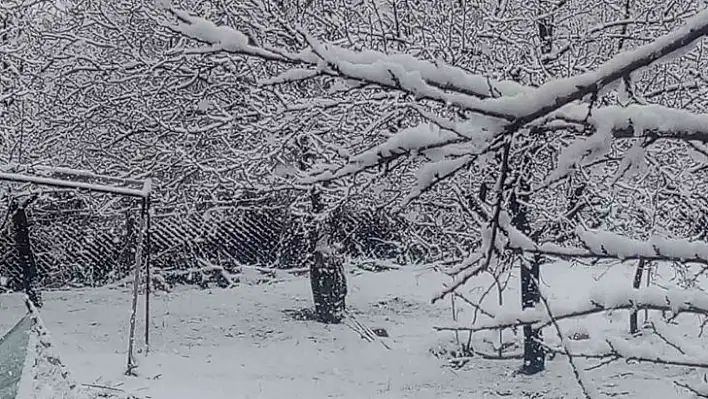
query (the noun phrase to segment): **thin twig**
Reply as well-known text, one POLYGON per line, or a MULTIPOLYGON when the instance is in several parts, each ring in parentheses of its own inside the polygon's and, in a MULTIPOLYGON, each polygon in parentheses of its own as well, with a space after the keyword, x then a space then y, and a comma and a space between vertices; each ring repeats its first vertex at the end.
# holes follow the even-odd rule
POLYGON ((555 330, 557 335, 561 342, 563 352, 567 358, 573 372, 575 378, 582 391, 585 398, 587 399, 591 399, 595 392, 584 380, 583 376, 577 366, 573 355, 572 355, 567 347, 565 338, 556 319, 554 318, 547 300, 544 295, 539 295, 540 298, 555 330))

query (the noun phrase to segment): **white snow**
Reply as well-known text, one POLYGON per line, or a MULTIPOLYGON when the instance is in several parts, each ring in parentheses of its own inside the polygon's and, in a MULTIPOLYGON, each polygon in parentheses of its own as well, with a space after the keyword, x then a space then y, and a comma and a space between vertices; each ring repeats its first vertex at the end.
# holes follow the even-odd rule
POLYGON ((597 254, 607 254, 615 256, 620 259, 643 257, 652 258, 660 256, 670 259, 689 261, 708 262, 708 244, 704 242, 685 239, 670 239, 659 236, 652 236, 647 242, 628 238, 611 232, 598 230, 579 230, 578 235, 591 252, 597 254))
POLYGON ((290 82, 307 79, 312 77, 318 75, 319 71, 315 69, 310 69, 292 68, 294 69, 289 69, 281 74, 267 79, 262 79, 257 82, 260 85, 273 85, 281 83, 290 82))
MULTIPOLYGON (((468 398, 523 397, 527 394, 550 398, 575 397, 579 393, 563 356, 548 362, 549 370, 537 377, 514 376, 519 360, 495 361, 472 358, 466 367, 456 371, 448 369, 446 360, 433 357, 430 351, 453 350, 454 334, 433 332, 433 326, 451 324, 448 302, 430 305, 430 298, 448 278, 443 274, 408 267, 383 273, 349 274, 350 287, 349 308, 356 318, 370 328, 386 328, 391 338, 382 338, 391 350, 375 342, 366 342, 346 325, 324 325, 314 322, 296 320, 282 311, 311 306, 308 279, 289 277, 273 284, 240 285, 228 290, 204 290, 181 289, 169 294, 159 293, 153 301, 152 342, 150 355, 139 354, 139 377, 124 377, 128 303, 130 295, 127 289, 113 288, 47 293, 42 315, 70 371, 82 383, 110 386, 141 397, 157 399, 206 398, 379 398, 468 398)), ((672 379, 683 379, 683 371, 658 366, 617 363, 585 374, 602 394, 628 392, 631 397, 676 397, 672 379)), ((596 282, 598 272, 561 265, 544 265, 544 279, 551 287, 544 290, 556 313, 587 300, 587 289, 606 290, 606 295, 597 294, 594 299, 616 304, 621 298, 613 298, 609 291, 630 285, 632 267, 596 282)), ((570 342, 572 351, 608 350, 604 338, 612 338, 618 349, 640 355, 641 341, 620 346, 621 329, 626 328, 626 311, 609 316, 597 315, 584 324, 592 339, 580 348, 570 342)), ((25 311, 19 295, 4 295, 0 297, 0 331, 9 328, 25 311)), ((502 313, 493 295, 484 307, 510 320, 518 303, 518 280, 512 279, 502 313)), ((496 333, 477 333, 474 340, 476 349, 482 350, 498 340, 496 333)), ((476 300, 488 278, 474 280, 462 293, 476 300)), ((472 311, 460 304, 460 320, 469 320, 472 311)), ((507 331, 504 335, 511 345, 518 345, 519 336, 507 331)), ((553 342, 553 333, 549 330, 544 335, 553 342)), ((582 360, 582 368, 592 364, 582 360)), ((561 320, 561 327, 572 321, 561 320)), ((702 359, 697 353, 690 358, 702 359)))
POLYGON ((612 137, 610 127, 603 123, 594 134, 587 138, 580 138, 573 141, 571 145, 565 148, 558 157, 557 166, 553 172, 546 178, 546 184, 557 180, 569 174, 574 167, 595 161, 608 153, 611 149, 612 137))
POLYGON ((243 33, 225 26, 218 26, 212 22, 205 19, 196 18, 184 11, 173 9, 173 11, 177 17, 183 20, 193 22, 190 24, 184 24, 178 25, 183 34, 192 37, 197 37, 204 41, 211 43, 216 47, 222 50, 229 51, 238 51, 248 47, 248 37, 243 33))
POLYGON ((635 176, 645 171, 647 167, 646 154, 645 148, 641 142, 635 142, 623 157, 614 179, 615 182, 623 176, 627 176, 630 177, 635 176))
MULTIPOLYGON (((640 105, 635 103, 625 107, 619 106, 609 106, 594 108, 588 121, 596 127, 603 126, 608 126, 613 130, 619 130, 633 128, 635 136, 640 136, 646 131, 655 131, 660 134, 676 134, 680 135, 693 133, 706 132, 706 124, 708 124, 708 114, 698 114, 685 110, 672 108, 655 104, 640 105)), ((553 113, 552 117, 562 118, 567 120, 582 121, 588 114, 588 106, 576 104, 570 104, 553 113)))
MULTIPOLYGON (((594 70, 577 76, 549 81, 538 88, 527 87, 510 81, 495 81, 481 75, 472 74, 459 68, 420 60, 405 54, 386 54, 375 51, 354 51, 323 43, 308 35, 308 41, 313 48, 299 53, 288 53, 280 49, 258 48, 248 44, 243 33, 225 26, 218 26, 205 19, 190 15, 183 11, 170 9, 181 20, 170 28, 210 45, 201 51, 226 51, 260 56, 265 59, 286 61, 290 63, 309 65, 318 69, 294 69, 262 83, 273 83, 310 77, 320 68, 331 68, 343 78, 356 79, 388 86, 397 86, 420 98, 428 98, 451 104, 506 121, 523 120, 527 123, 541 117, 545 123, 560 118, 570 121, 583 122, 588 114, 588 106, 575 101, 597 89, 613 86, 621 82, 624 74, 635 74, 651 62, 664 62, 674 56, 691 50, 692 45, 682 46, 686 38, 693 38, 693 42, 708 31, 708 10, 704 10, 687 20, 684 25, 652 42, 629 51, 622 52, 594 70), (668 51, 672 53, 661 58, 657 55, 668 51), (328 64, 323 66, 322 59, 328 64)), ((698 114, 657 105, 632 105, 626 106, 611 106, 594 109, 588 122, 612 133, 633 126, 637 135, 646 130, 654 130, 660 133, 685 135, 689 133, 704 132, 708 115, 698 114)), ((708 141, 708 135, 703 135, 701 141, 708 141)), ((577 153, 581 148, 574 148, 573 153, 577 153)))
POLYGON ((404 200, 404 203, 408 203, 419 196, 423 191, 432 185, 437 181, 442 180, 457 173, 459 170, 469 164, 474 158, 470 155, 457 158, 439 160, 439 161, 427 163, 420 168, 415 174, 418 184, 404 200))
POLYGON ((348 159, 348 163, 342 167, 335 170, 315 170, 316 177, 306 179, 305 182, 312 182, 323 179, 335 178, 357 173, 371 167, 378 165, 381 159, 394 157, 413 152, 420 152, 432 147, 438 148, 455 142, 459 137, 451 131, 439 128, 431 123, 424 123, 410 128, 403 129, 390 137, 383 143, 348 159))

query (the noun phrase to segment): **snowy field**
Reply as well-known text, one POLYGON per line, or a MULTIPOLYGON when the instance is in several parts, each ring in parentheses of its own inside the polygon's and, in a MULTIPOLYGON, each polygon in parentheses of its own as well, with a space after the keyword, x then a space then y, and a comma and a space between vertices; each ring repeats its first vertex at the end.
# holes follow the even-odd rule
MULTIPOLYGON (((348 325, 325 325, 293 318, 288 311, 306 308, 311 304, 309 281, 303 277, 284 277, 267 284, 242 284, 230 290, 181 288, 171 293, 159 293, 153 301, 152 350, 148 356, 141 354, 137 378, 124 376, 130 296, 128 288, 109 288, 47 293, 42 315, 67 365, 80 383, 115 387, 139 397, 164 399, 201 398, 357 398, 574 398, 580 396, 566 359, 559 355, 548 362, 548 371, 532 377, 515 375, 521 360, 496 361, 474 358, 462 368, 453 369, 445 359, 434 356, 432 352, 454 348, 454 335, 435 332, 432 327, 451 324, 450 300, 444 300, 432 305, 430 299, 448 278, 436 272, 411 268, 398 271, 349 274, 349 308, 358 320, 370 328, 385 328, 391 337, 381 339, 390 349, 378 342, 366 342, 348 325)), ((642 398, 665 398, 686 397, 672 382, 686 377, 697 379, 703 375, 696 370, 617 362, 586 374, 600 392, 611 397, 642 398)), ((554 302, 567 300, 596 284, 630 285, 631 268, 619 269, 596 282, 594 278, 601 271, 570 270, 568 265, 551 265, 544 270, 554 302)), ((578 327, 591 334, 620 334, 627 329, 627 312, 617 312, 578 327)), ((0 330, 5 331, 25 312, 19 295, 0 295, 0 330)), ((467 310, 459 315, 461 320, 470 317, 467 310)), ((479 293, 472 282, 467 291, 479 293)))

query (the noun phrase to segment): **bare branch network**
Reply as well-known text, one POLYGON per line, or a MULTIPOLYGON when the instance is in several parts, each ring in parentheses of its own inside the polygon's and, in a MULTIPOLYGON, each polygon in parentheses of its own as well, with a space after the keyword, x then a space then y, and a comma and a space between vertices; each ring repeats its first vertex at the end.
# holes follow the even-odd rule
MULTIPOLYGON (((708 33, 707 12, 703 11, 689 20, 683 27, 648 44, 616 56, 593 71, 574 77, 552 81, 536 89, 508 81, 498 82, 483 76, 471 74, 452 66, 438 65, 403 54, 390 55, 373 51, 357 52, 320 42, 300 29, 300 33, 311 49, 295 53, 268 46, 258 47, 250 42, 245 34, 225 26, 219 26, 181 10, 171 8, 167 10, 178 20, 176 24, 165 23, 169 28, 208 45, 186 51, 190 53, 217 52, 239 54, 287 63, 293 66, 280 76, 262 81, 261 84, 287 83, 322 75, 337 76, 404 92, 417 99, 455 105, 480 116, 459 122, 437 119, 432 121, 439 129, 424 125, 410 129, 367 151, 350 157, 344 167, 323 166, 304 182, 320 182, 355 174, 410 154, 456 147, 451 159, 439 162, 432 167, 429 175, 409 197, 408 202, 439 182, 466 167, 481 155, 499 148, 497 138, 526 128, 544 127, 549 128, 560 121, 573 124, 591 125, 596 131, 590 139, 579 139, 567 150, 580 158, 597 143, 593 137, 609 134, 616 138, 640 137, 708 142, 708 116, 657 105, 606 106, 594 108, 594 104, 585 100, 621 80, 690 46, 708 33)), ((612 248, 609 242, 619 238, 616 234, 588 247, 588 251, 561 248, 547 245, 541 247, 515 243, 511 249, 570 257, 617 257, 623 259, 672 259, 702 263, 706 261, 705 244, 688 244, 676 254, 670 250, 683 242, 630 243, 635 247, 644 245, 640 250, 622 254, 612 248)), ((550 178, 555 179, 568 173, 571 165, 562 163, 550 178)), ((493 215, 490 225, 499 225, 498 215, 493 215)))
MULTIPOLYGON (((536 298, 536 306, 518 313, 491 312, 483 301, 508 287, 512 267, 547 258, 597 262, 673 262, 673 270, 695 280, 708 270, 707 218, 708 124, 703 36, 708 35, 708 10, 697 11, 698 1, 611 4, 600 0, 523 3, 428 2, 419 8, 400 1, 372 2, 366 12, 341 3, 311 2, 312 9, 291 11, 287 2, 252 0, 223 4, 158 1, 157 9, 151 2, 29 2, 10 0, 0 2, 0 93, 3 154, 9 162, 72 165, 82 169, 157 178, 161 185, 152 196, 174 209, 227 204, 241 193, 284 193, 294 214, 307 219, 305 230, 322 223, 329 209, 313 217, 307 204, 316 187, 333 210, 355 202, 400 215, 417 228, 412 233, 452 279, 432 300, 459 299, 489 320, 438 328, 470 333, 521 327, 554 328, 563 341, 559 321, 615 310, 650 310, 670 314, 707 316, 708 302, 688 281, 685 291, 651 288, 586 298, 574 307, 560 307, 545 297, 536 298), (459 289, 473 277, 493 278, 478 303, 463 296, 459 289), (393 9, 379 10, 381 2, 393 9)), ((574 357, 647 360, 652 358, 612 340, 600 342, 597 353, 561 341, 562 348, 544 346, 568 358, 586 397, 591 397, 574 357)), ((196 263, 198 273, 219 275, 231 287, 237 279, 216 261, 196 263)), ((662 359, 668 364, 701 367, 707 363, 679 351, 680 357, 662 359)), ((0 175, 16 183, 43 183, 65 187, 45 176, 33 180, 8 172, 0 175)), ((144 197, 150 188, 118 188, 112 192, 144 197)))
MULTIPOLYGON (((344 163, 326 163, 313 168, 302 183, 326 183, 388 167, 400 159, 422 156, 426 160, 416 174, 416 183, 402 203, 406 206, 467 169, 491 162, 498 166, 490 203, 481 192, 479 200, 457 196, 457 202, 481 227, 481 244, 462 262, 449 272, 454 278, 433 300, 439 300, 454 292, 470 279, 503 264, 509 251, 528 256, 680 262, 708 265, 708 244, 692 238, 670 239, 657 235, 636 234, 632 237, 612 232, 598 223, 593 228, 575 220, 581 208, 594 205, 577 203, 556 223, 549 223, 545 231, 565 228, 578 245, 570 246, 556 242, 539 242, 540 233, 519 229, 515 220, 531 194, 543 196, 542 190, 579 175, 588 181, 594 176, 584 168, 612 161, 620 164, 620 173, 610 185, 616 182, 641 164, 656 161, 647 156, 647 148, 666 142, 683 142, 701 154, 708 154, 702 145, 708 143, 708 114, 643 102, 615 105, 601 104, 598 98, 617 87, 630 92, 633 79, 646 69, 683 55, 708 34, 708 11, 704 9, 685 21, 682 26, 637 48, 623 51, 582 74, 555 80, 533 87, 510 81, 500 81, 453 66, 422 60, 410 55, 368 50, 358 51, 323 42, 299 26, 288 30, 305 50, 291 51, 274 45, 256 43, 244 33, 168 5, 162 24, 174 32, 194 39, 202 45, 183 49, 184 54, 227 54, 251 57, 286 66, 284 72, 259 81, 261 87, 301 83, 320 77, 344 79, 354 90, 372 87, 403 93, 417 103, 431 107, 410 106, 424 122, 404 129, 365 150, 343 156, 344 163), (554 156, 542 152, 560 146, 548 134, 557 131, 569 132, 568 144, 554 156), (622 139, 634 144, 624 155, 611 159, 612 148, 623 146, 622 139), (546 177, 539 182, 528 176, 532 164, 546 177), (532 161, 546 156, 552 166, 532 161), (454 108, 456 117, 443 113, 454 108)), ((699 291, 669 291, 651 288, 609 298, 594 297, 572 309, 557 309, 544 299, 545 310, 538 307, 515 314, 493 316, 490 321, 470 326, 437 327, 441 330, 476 332, 533 325, 534 329, 553 325, 562 339, 557 321, 619 309, 647 309, 670 313, 675 317, 683 312, 708 317, 708 298, 699 291)), ((573 361, 574 357, 618 358, 704 368, 704 359, 683 355, 675 359, 660 359, 642 355, 617 341, 606 340, 606 350, 593 354, 563 349, 587 398, 593 395, 573 361)), ((543 62, 551 62, 568 49, 546 54, 543 62)), ((666 182, 672 178, 666 167, 657 166, 666 182)), ((479 304, 473 304, 476 310, 492 316, 479 304)), ((676 162, 675 158, 661 160, 665 166, 676 162)), ((594 177, 607 186, 601 172, 594 177)), ((689 198, 684 192, 674 197, 689 198)))

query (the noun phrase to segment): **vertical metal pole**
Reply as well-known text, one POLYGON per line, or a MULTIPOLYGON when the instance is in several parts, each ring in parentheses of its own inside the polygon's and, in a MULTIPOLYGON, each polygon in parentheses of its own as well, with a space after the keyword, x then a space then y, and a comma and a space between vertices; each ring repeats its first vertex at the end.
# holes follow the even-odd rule
POLYGON ((149 353, 150 344, 149 337, 150 315, 151 276, 151 264, 150 260, 151 244, 151 229, 150 206, 150 195, 144 201, 145 214, 144 217, 146 220, 145 252, 146 264, 146 288, 145 311, 145 336, 146 354, 149 353))
POLYGON ((134 375, 134 371, 137 366, 134 355, 135 338, 136 318, 138 297, 140 277, 140 271, 143 259, 143 246, 145 239, 146 227, 147 227, 145 215, 145 203, 143 200, 140 222, 140 228, 139 232, 135 258, 135 268, 133 292, 132 304, 130 320, 128 356, 126 375, 134 375))

